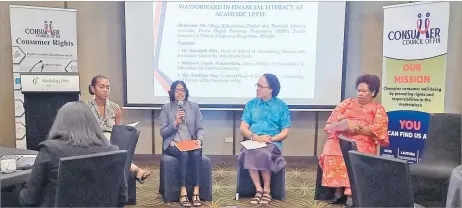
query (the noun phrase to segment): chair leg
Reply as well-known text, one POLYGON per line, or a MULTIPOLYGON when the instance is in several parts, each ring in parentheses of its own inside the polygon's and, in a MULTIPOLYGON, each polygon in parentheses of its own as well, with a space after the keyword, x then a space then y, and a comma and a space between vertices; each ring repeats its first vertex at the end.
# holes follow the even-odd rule
POLYGON ((236 191, 234 199, 237 200, 239 200, 239 189, 240 183, 239 184, 240 179, 239 181, 240 175, 241 173, 240 168, 238 168, 237 173, 236 187, 236 191))
POLYGON ((159 190, 158 190, 161 195, 165 194, 164 193, 164 189, 163 182, 164 179, 163 174, 163 162, 161 159, 160 163, 159 172, 160 181, 159 186, 159 190))
POLYGON ((234 199, 234 200, 238 201, 239 199, 239 193, 236 193, 234 199))

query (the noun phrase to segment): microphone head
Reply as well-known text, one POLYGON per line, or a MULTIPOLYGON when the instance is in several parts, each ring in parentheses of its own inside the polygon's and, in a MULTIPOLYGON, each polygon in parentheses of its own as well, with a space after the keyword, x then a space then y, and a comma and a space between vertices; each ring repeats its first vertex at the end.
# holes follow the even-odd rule
POLYGON ((42 63, 42 60, 41 60, 37 63, 42 63))
POLYGON ((179 100, 181 101, 178 101, 178 105, 181 107, 183 107, 184 104, 183 101, 179 100))

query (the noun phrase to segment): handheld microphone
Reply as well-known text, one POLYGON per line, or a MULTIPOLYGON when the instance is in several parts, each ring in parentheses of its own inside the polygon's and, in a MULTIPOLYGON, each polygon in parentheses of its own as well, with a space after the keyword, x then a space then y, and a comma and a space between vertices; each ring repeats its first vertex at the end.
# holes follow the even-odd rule
MULTIPOLYGON (((184 106, 184 102, 182 101, 180 101, 178 102, 179 108, 180 111, 184 111, 183 104, 184 106)), ((183 116, 181 120, 182 120, 183 124, 185 121, 185 117, 183 116)))
POLYGON ((34 68, 34 67, 40 63, 42 63, 42 60, 38 61, 40 62, 35 63, 29 71, 30 73, 34 68))

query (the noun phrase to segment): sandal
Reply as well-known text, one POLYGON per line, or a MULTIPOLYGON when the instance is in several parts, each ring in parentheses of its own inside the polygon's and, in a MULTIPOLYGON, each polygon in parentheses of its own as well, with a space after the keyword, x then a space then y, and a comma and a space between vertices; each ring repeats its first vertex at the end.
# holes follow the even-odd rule
POLYGON ((254 199, 253 197, 250 202, 252 204, 256 204, 260 203, 260 202, 262 198, 262 193, 261 191, 257 191, 255 197, 254 195, 254 199))
POLYGON ((270 203, 272 198, 270 194, 270 192, 266 191, 265 192, 264 190, 263 195, 259 203, 260 204, 266 204, 270 203))
POLYGON ((141 184, 143 184, 145 179, 149 177, 151 173, 150 171, 144 171, 144 174, 140 177, 142 178, 138 178, 138 174, 141 169, 142 168, 139 168, 134 171, 135 179, 141 184))
POLYGON ((192 201, 192 205, 195 207, 200 207, 202 205, 199 194, 193 194, 192 201))
POLYGON ((191 207, 191 204, 187 196, 188 195, 181 195, 179 201, 180 201, 180 205, 183 207, 191 207), (184 198, 185 200, 183 201, 180 199, 184 198))

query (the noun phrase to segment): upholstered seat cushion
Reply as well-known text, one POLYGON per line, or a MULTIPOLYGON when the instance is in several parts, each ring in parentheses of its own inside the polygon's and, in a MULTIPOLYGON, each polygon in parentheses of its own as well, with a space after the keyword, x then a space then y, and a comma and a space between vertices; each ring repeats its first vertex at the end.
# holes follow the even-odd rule
MULTIPOLYGON (((179 161, 174 157, 164 154, 163 154, 161 159, 160 170, 160 184, 159 191, 163 197, 163 198, 166 203, 175 202, 179 201, 180 191, 179 161)), ((202 154, 202 165, 200 173, 200 196, 201 200, 206 201, 212 201, 212 173, 211 160, 206 156, 202 154)), ((188 182, 193 180, 195 175, 187 173, 186 182, 188 184, 193 184, 190 182, 188 182)), ((187 185, 187 189, 189 197, 191 198, 193 190, 193 185, 187 185)), ((187 170, 192 169, 192 167, 188 167, 187 170)), ((188 166, 193 164, 189 163, 188 166)))

